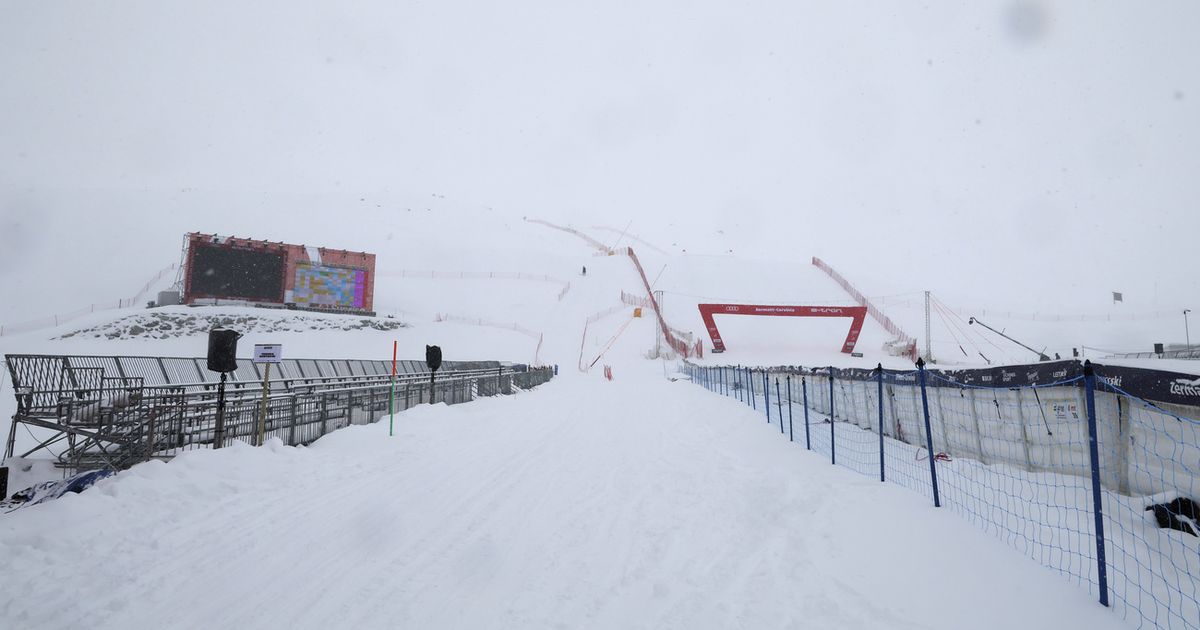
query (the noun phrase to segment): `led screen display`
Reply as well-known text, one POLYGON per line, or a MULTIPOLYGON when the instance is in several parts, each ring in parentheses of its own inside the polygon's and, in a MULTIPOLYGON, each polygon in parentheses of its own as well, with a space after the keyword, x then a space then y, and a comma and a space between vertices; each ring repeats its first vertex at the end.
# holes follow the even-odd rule
POLYGON ((299 264, 296 269, 295 284, 291 300, 299 306, 312 306, 363 309, 366 284, 366 271, 359 269, 309 264, 299 264))
POLYGON ((286 264, 284 251, 263 251, 194 243, 189 278, 189 291, 192 296, 282 302, 284 291, 284 280, 286 264))

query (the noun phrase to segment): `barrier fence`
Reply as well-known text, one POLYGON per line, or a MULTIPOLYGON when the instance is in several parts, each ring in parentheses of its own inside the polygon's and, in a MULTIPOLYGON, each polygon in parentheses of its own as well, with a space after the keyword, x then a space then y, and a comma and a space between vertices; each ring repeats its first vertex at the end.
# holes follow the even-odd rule
POLYGON ((692 343, 690 339, 681 338, 665 320, 660 306, 654 296, 654 290, 637 255, 631 247, 612 248, 574 228, 559 226, 540 219, 526 219, 527 222, 538 224, 576 236, 582 239, 598 251, 597 256, 626 255, 632 261, 643 283, 647 301, 653 310, 663 339, 671 350, 684 358, 699 358, 703 356, 703 345, 701 340, 692 343))
POLYGON ((556 300, 561 301, 569 291, 571 287, 571 283, 565 280, 544 274, 536 274, 521 272, 503 272, 489 271, 485 272, 471 271, 456 271, 452 272, 427 270, 381 270, 375 275, 382 278, 418 278, 441 279, 487 279, 520 280, 544 282, 556 284, 561 287, 556 300))
POLYGON ((74 471, 100 468, 122 469, 150 459, 168 459, 187 450, 222 447, 235 438, 256 444, 275 437, 290 445, 307 444, 340 427, 374 422, 383 415, 422 403, 439 402, 454 404, 535 387, 553 378, 555 369, 502 365, 498 362, 445 362, 435 378, 420 361, 399 361, 393 377, 391 361, 287 359, 277 366, 265 392, 259 366, 241 358, 224 387, 224 404, 220 402, 217 374, 203 369, 204 359, 168 357, 5 355, 17 403, 4 458, 13 457, 18 424, 40 432, 39 443, 20 457, 44 450, 55 455, 59 467, 74 471))
POLYGON ((622 254, 630 258, 643 282, 649 304, 654 312, 658 323, 660 333, 667 346, 680 356, 684 358, 699 358, 703 356, 702 342, 697 341, 693 344, 689 335, 685 338, 677 334, 677 330, 667 324, 658 301, 654 296, 653 288, 638 257, 630 246, 609 251, 609 255, 622 254))
POLYGON ((161 270, 146 282, 133 296, 116 300, 111 302, 91 304, 87 307, 38 319, 21 322, 6 324, 0 323, 0 337, 24 333, 47 328, 55 327, 91 313, 132 307, 138 304, 147 297, 152 287, 163 278, 178 267, 175 263, 161 270))
POLYGON ((649 248, 662 255, 670 255, 670 252, 658 247, 642 238, 625 230, 618 230, 614 228, 605 226, 594 225, 590 228, 610 232, 619 235, 617 245, 623 239, 627 238, 637 242, 649 248))
POLYGON ((896 336, 899 343, 905 350, 905 355, 915 360, 917 357, 916 342, 915 338, 904 331, 888 317, 843 276, 829 265, 819 258, 814 256, 811 261, 813 265, 828 275, 852 297, 859 305, 867 308, 867 312, 888 332, 896 336))
POLYGON ((685 364, 692 380, 714 392, 734 397, 764 414, 785 438, 860 473, 918 491, 935 505, 957 513, 1037 561, 1086 588, 1102 603, 1139 627, 1200 628, 1200 502, 1200 438, 1200 376, 1064 361, 984 370, 930 371, 921 363, 912 371, 782 367, 769 369, 685 364))

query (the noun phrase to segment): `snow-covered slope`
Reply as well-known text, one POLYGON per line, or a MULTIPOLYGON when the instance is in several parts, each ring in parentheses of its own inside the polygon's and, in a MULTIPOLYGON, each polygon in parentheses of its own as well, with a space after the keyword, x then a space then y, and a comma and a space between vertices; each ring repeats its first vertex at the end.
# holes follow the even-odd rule
MULTIPOLYGON (((667 321, 703 337, 697 302, 848 304, 842 291, 808 263, 814 254, 836 266, 912 334, 923 335, 922 291, 1052 353, 1083 345, 1123 350, 1182 340, 1181 317, 1123 315, 1182 311, 1200 292, 1192 245, 1200 228, 1200 127, 1194 3, 1088 5, 1022 0, 884 7, 871 3, 636 3, 319 2, 0 2, 0 323, 23 323, 127 297, 180 254, 181 235, 195 230, 377 253, 377 307, 387 325, 345 330, 341 318, 228 308, 167 311, 249 319, 245 344, 282 341, 289 356, 387 358, 394 340, 406 358, 437 342, 450 358, 559 363, 563 373, 541 391, 455 408, 422 408, 403 415, 401 437, 387 441, 375 426, 341 432, 305 449, 239 447, 140 466, 86 493, 0 518, 0 626, 480 627, 1101 627, 1115 622, 1083 594, 900 489, 854 479, 766 436, 744 409, 664 377, 672 366, 645 361, 655 337, 654 321, 617 308, 620 292, 642 290, 628 258, 599 256, 582 240, 524 219, 571 224, 610 246, 633 245, 664 299, 667 321), (614 382, 576 366, 613 366, 614 382), (1060 317, 1045 324, 998 312, 1060 317)), ((144 308, 90 313, 60 325, 0 337, 0 352, 202 355, 204 324, 148 333, 144 308)), ((730 350, 719 362, 866 365, 895 362, 879 349, 889 336, 868 320, 855 362, 837 353, 844 322, 722 318, 730 350)), ((935 356, 967 362, 958 352, 955 325, 934 323, 935 356)), ((993 360, 1028 360, 1023 350, 970 337, 993 360)), ((0 415, 11 416, 14 397, 0 377, 0 415)))
POLYGON ((618 368, 615 382, 568 372, 535 392, 452 407, 419 407, 403 414, 391 440, 385 423, 339 431, 306 448, 237 446, 139 466, 88 491, 0 518, 0 618, 7 627, 181 628, 208 627, 634 628, 897 627, 910 628, 1119 627, 1118 618, 1078 589, 916 495, 833 467, 773 434, 757 413, 685 382, 668 382, 652 364, 618 368))

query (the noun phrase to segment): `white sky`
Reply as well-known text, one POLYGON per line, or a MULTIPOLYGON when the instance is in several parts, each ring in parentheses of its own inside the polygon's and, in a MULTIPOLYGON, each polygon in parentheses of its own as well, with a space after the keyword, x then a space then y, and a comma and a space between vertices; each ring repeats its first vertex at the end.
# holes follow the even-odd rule
MULTIPOLYGON (((169 253, 203 217, 165 217, 161 198, 193 190, 227 199, 253 199, 264 224, 296 221, 286 199, 305 194, 376 198, 437 195, 524 215, 624 226, 664 241, 685 240, 707 249, 797 262, 817 253, 855 277, 870 294, 932 289, 950 298, 1087 313, 1102 307, 1113 289, 1140 310, 1200 306, 1194 247, 1200 228, 1200 48, 1194 35, 1200 4, 1189 2, 1123 3, 1045 2, 455 2, 110 2, 0 0, 0 268, 0 283, 48 252, 59 254, 93 233, 75 226, 116 221, 119 231, 169 253)), ((171 258, 157 255, 143 273, 120 276, 113 292, 124 293, 171 258)))

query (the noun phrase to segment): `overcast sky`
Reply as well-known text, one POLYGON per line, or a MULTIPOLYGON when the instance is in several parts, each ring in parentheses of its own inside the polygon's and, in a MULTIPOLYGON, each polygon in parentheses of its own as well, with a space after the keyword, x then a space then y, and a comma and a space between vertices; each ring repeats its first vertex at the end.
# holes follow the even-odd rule
MULTIPOLYGON (((316 2, 0 1, 0 249, 61 248, 73 239, 71 215, 113 208, 89 205, 97 196, 125 195, 133 232, 176 245, 184 220, 162 217, 155 195, 184 189, 266 198, 277 194, 440 195, 524 215, 625 226, 666 239, 704 240, 721 230, 742 253, 800 261, 815 253, 851 269, 874 291, 934 288, 954 296, 983 290, 979 278, 998 278, 1006 299, 1070 300, 1076 288, 1103 302, 1110 287, 1159 307, 1200 306, 1195 245, 1200 229, 1200 46, 1194 32, 1200 9, 1196 2, 619 2, 316 2)), ((281 202, 278 219, 293 219, 281 202)))

